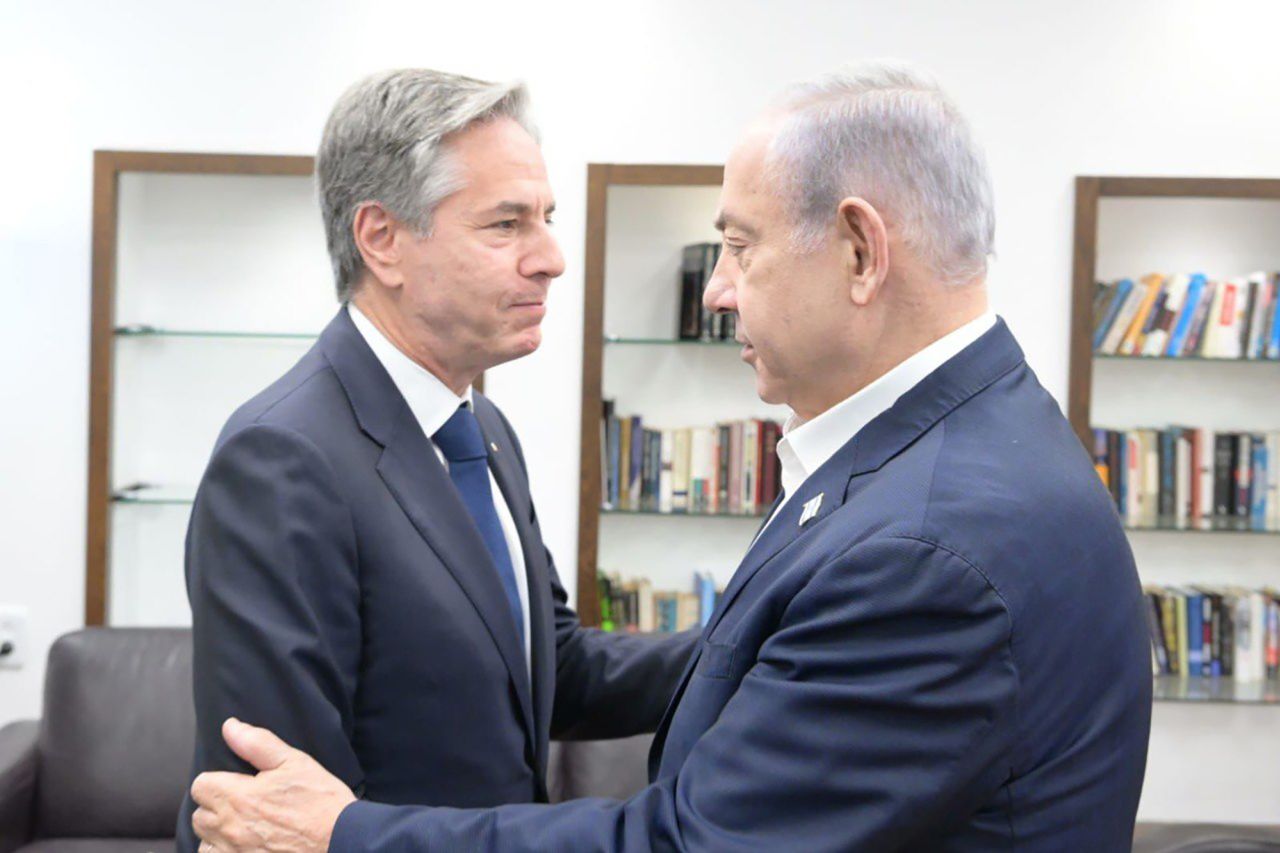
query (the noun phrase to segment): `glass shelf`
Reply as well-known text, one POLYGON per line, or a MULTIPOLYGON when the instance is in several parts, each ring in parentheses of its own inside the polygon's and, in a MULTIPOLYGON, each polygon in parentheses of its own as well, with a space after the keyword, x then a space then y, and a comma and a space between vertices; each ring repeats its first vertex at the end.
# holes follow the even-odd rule
POLYGON ((1200 534, 1210 534, 1227 535, 1231 534, 1261 536, 1280 536, 1280 530, 1227 529, 1208 529, 1165 527, 1139 527, 1126 525, 1124 530, 1134 532, 1149 533, 1200 534))
POLYGON ((194 500, 194 489, 174 486, 162 486, 143 483, 133 483, 112 491, 111 500, 114 504, 125 505, 191 506, 194 500))
POLYGON ((1274 679, 1255 682, 1237 682, 1231 677, 1194 677, 1184 678, 1172 675, 1155 676, 1153 697, 1155 701, 1234 704, 1280 705, 1280 682, 1274 679))
POLYGON ((739 348, 743 345, 732 339, 724 340, 690 340, 669 338, 647 337, 626 337, 611 335, 604 335, 604 344, 637 345, 665 345, 690 346, 729 347, 739 348))
POLYGON ((619 515, 652 516, 688 519, 750 519, 758 522, 766 518, 764 513, 713 513, 663 512, 652 510, 623 509, 600 507, 600 515, 619 515))
POLYGON ((159 338, 163 337, 182 338, 230 339, 295 340, 315 340, 319 335, 310 333, 254 331, 167 329, 141 324, 133 324, 114 328, 114 334, 119 337, 142 338, 146 337, 159 338))
POLYGON ((1256 359, 1191 356, 1140 356, 1093 353, 1093 360, 1131 362, 1162 362, 1166 363, 1187 362, 1210 363, 1250 364, 1269 364, 1275 366, 1280 366, 1280 360, 1272 359, 1256 359))

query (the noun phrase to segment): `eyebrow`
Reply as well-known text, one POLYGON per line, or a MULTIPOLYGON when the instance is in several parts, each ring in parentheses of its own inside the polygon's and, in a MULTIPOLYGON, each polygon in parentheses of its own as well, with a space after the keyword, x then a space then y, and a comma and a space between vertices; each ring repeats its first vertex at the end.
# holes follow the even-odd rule
MULTIPOLYGON (((533 208, 528 204, 523 202, 513 201, 503 201, 494 206, 486 211, 486 213, 502 214, 518 216, 522 216, 531 215, 533 208)), ((554 213, 556 206, 553 201, 546 209, 545 214, 549 216, 554 213)))
POLYGON ((717 216, 713 226, 719 231, 723 232, 730 227, 742 232, 745 236, 752 237, 757 237, 758 233, 755 229, 733 216, 722 211, 717 216))

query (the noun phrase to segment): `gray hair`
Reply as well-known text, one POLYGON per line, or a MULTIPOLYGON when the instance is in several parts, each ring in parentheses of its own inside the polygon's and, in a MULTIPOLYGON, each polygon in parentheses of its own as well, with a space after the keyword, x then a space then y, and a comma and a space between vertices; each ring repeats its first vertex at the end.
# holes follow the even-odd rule
POLYGON ((967 122, 935 82, 920 72, 899 64, 876 63, 853 66, 811 82, 795 85, 784 93, 780 105, 783 118, 769 149, 768 164, 782 186, 794 227, 793 242, 798 251, 813 251, 827 239, 839 201, 850 196, 862 196, 897 227, 906 245, 946 283, 961 284, 984 274, 994 241, 993 194, 984 156, 972 138, 967 122))
POLYGON ((378 73, 353 85, 338 99, 326 123, 316 162, 318 193, 339 301, 349 301, 364 265, 353 235, 354 214, 362 205, 378 201, 397 219, 425 235, 430 233, 432 216, 438 204, 463 186, 463 178, 444 144, 448 136, 472 125, 500 117, 512 118, 537 138, 537 132, 528 115, 528 94, 522 83, 498 84, 426 69, 404 69, 378 73))

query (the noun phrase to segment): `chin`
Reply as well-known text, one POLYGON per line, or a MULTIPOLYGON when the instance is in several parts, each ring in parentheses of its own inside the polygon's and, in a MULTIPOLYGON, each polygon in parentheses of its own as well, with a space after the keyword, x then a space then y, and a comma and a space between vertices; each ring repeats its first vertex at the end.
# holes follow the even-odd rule
POLYGON ((763 373, 757 367, 756 384, 757 394, 762 401, 771 405, 783 405, 786 401, 786 396, 782 387, 770 377, 763 373))
POLYGON ((541 334, 536 332, 532 334, 526 332, 503 342, 502 346, 496 348, 492 353, 491 361, 494 366, 521 358, 530 355, 539 348, 541 341, 541 334))

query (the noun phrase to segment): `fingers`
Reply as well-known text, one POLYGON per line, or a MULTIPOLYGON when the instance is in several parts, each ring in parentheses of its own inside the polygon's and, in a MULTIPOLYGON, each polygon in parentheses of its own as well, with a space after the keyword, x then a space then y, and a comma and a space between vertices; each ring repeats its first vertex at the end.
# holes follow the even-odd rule
POLYGON ((269 730, 249 725, 231 717, 224 722, 222 729, 224 740, 236 755, 260 771, 277 769, 295 751, 269 730))
POLYGON ((214 842, 218 829, 219 822, 214 812, 202 807, 195 810, 191 818, 192 827, 196 834, 201 840, 197 853, 214 853, 217 849, 214 842))

